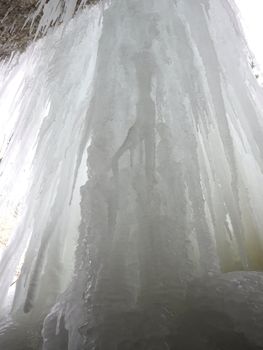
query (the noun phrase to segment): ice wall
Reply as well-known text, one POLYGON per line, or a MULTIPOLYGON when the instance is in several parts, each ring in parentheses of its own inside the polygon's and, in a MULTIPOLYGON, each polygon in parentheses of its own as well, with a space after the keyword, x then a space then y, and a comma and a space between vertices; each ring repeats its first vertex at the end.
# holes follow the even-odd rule
POLYGON ((85 163, 79 155, 80 139, 92 91, 92 83, 101 27, 101 9, 96 7, 76 18, 76 24, 68 24, 67 31, 63 25, 38 43, 33 45, 19 60, 18 65, 13 68, 3 66, 3 80, 1 102, 4 113, 1 119, 5 128, 1 129, 2 150, 1 173, 1 214, 4 220, 18 207, 20 208, 17 227, 1 260, 0 294, 1 300, 5 299, 20 260, 24 260, 21 273, 16 285, 13 310, 23 309, 26 313, 30 311, 39 315, 48 304, 50 308, 57 294, 64 289, 72 275, 74 263, 74 253, 78 232, 80 217, 79 203, 80 199, 79 186, 87 180, 85 163), (34 298, 38 298, 38 303, 32 311, 34 298))
POLYGON ((24 263, 16 287, 12 313, 19 316, 18 324, 41 318, 58 299, 43 324, 44 350, 110 349, 149 349, 151 339, 158 339, 158 350, 168 349, 167 337, 174 332, 175 315, 182 306, 188 283, 195 278, 233 270, 262 269, 262 172, 263 139, 262 135, 262 92, 250 70, 247 60, 248 51, 235 16, 235 9, 232 2, 216 0, 115 0, 110 3, 102 3, 71 18, 76 1, 67 1, 68 15, 52 13, 57 2, 51 0, 40 25, 54 21, 53 16, 65 19, 65 23, 51 31, 46 38, 29 49, 9 75, 4 74, 5 86, 0 99, 2 104, 13 74, 22 75, 21 86, 11 102, 8 111, 14 121, 6 133, 10 133, 1 164, 1 182, 2 206, 6 208, 10 197, 27 173, 22 193, 16 200, 22 207, 19 222, 0 264, 0 297, 5 298, 19 262, 25 253, 24 263))

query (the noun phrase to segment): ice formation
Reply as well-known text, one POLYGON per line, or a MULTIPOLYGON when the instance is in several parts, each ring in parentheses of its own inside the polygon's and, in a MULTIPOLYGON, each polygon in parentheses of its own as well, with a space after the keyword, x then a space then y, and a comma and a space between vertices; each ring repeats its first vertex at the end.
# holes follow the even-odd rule
MULTIPOLYGON (((114 0, 83 9, 72 18, 77 0, 66 0, 61 8, 59 0, 40 1, 40 10, 45 9, 38 31, 47 32, 46 37, 31 46, 22 56, 1 65, 0 115, 0 139, 1 151, 0 176, 1 216, 17 211, 13 234, 0 263, 0 300, 10 300, 10 288, 18 266, 22 262, 22 269, 15 287, 11 310, 2 306, 2 314, 11 314, 5 323, 24 330, 35 325, 42 330, 43 350, 92 350, 156 349, 147 344, 147 339, 158 339, 157 350, 170 349, 168 336, 174 332, 175 315, 182 307, 188 284, 195 279, 228 271, 245 270, 261 270, 263 266, 262 244, 263 166, 263 148, 262 91, 252 73, 247 58, 249 53, 236 17, 236 8, 231 1, 209 0, 114 0), (49 26, 57 22, 61 25, 48 30, 49 26)), ((4 326, 0 340, 8 332, 4 326)))

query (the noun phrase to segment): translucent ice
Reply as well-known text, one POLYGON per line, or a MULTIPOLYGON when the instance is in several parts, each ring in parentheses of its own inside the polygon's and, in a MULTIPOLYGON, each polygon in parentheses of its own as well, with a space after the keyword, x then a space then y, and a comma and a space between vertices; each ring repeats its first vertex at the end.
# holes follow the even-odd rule
POLYGON ((231 1, 187 0, 116 0, 84 10, 71 19, 77 1, 66 1, 62 12, 56 12, 62 2, 40 2, 44 7, 44 28, 62 18, 62 25, 50 30, 45 38, 30 47, 11 71, 3 71, 4 86, 0 101, 5 107, 4 94, 10 99, 5 116, 10 121, 1 133, 3 140, 0 192, 4 199, 0 207, 7 208, 10 203, 21 208, 15 231, 0 264, 0 300, 6 297, 19 262, 24 261, 16 287, 11 314, 18 329, 26 324, 43 324, 43 350, 112 349, 155 349, 173 349, 170 336, 176 334, 176 315, 181 311, 188 284, 194 279, 234 270, 261 270, 263 265, 262 242, 263 156, 262 92, 251 72, 247 58, 249 53, 235 14, 236 9, 231 1), (15 78, 17 90, 15 94, 8 91, 15 78))

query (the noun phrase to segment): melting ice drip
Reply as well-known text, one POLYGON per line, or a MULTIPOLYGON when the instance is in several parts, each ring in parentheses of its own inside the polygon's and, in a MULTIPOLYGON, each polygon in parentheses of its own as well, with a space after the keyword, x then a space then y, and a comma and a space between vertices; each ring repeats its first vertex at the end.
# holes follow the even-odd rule
MULTIPOLYGON (((149 338, 155 334, 162 340, 171 332, 174 316, 180 307, 189 282, 195 278, 225 271, 262 268, 262 197, 263 143, 262 94, 248 66, 246 57, 247 49, 237 22, 233 3, 205 0, 116 0, 106 5, 99 4, 79 13, 70 21, 77 1, 68 1, 62 25, 54 29, 41 41, 33 46, 21 57, 18 65, 3 75, 6 87, 16 74, 23 74, 22 84, 12 108, 12 138, 6 149, 1 165, 1 193, 7 199, 15 184, 28 172, 27 185, 20 197, 25 210, 0 265, 0 295, 2 301, 6 296, 17 266, 25 250, 25 259, 16 288, 12 309, 20 324, 41 319, 55 303, 43 326, 44 349, 125 349, 133 339, 149 338)), ((50 1, 41 24, 62 15, 55 12, 57 1, 50 1)), ((166 349, 164 340, 157 349, 166 349)))

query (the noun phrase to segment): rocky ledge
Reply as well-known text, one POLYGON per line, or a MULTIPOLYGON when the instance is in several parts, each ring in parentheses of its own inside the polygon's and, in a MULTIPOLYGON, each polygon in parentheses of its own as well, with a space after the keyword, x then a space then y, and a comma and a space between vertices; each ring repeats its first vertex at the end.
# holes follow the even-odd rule
MULTIPOLYGON (((30 33, 30 28, 31 22, 29 21, 25 24, 26 20, 33 14, 37 6, 38 0, 0 0, 0 59, 3 59, 9 56, 13 51, 20 52, 24 50, 33 37, 33 33, 30 33)), ((35 22, 35 26, 38 24, 35 22)))
MULTIPOLYGON (((40 18, 36 18, 31 28, 32 21, 28 20, 33 14, 38 6, 39 0, 0 0, 0 60, 7 58, 14 52, 23 52, 28 45, 34 38, 34 34, 38 25, 39 19, 40 18)), ((94 3, 98 0, 87 0, 86 4, 94 3)), ((61 0, 62 6, 65 1, 69 0, 61 0)), ((78 1, 77 8, 81 2, 82 1, 78 1)), ((47 2, 53 0, 46 0, 47 2)))

